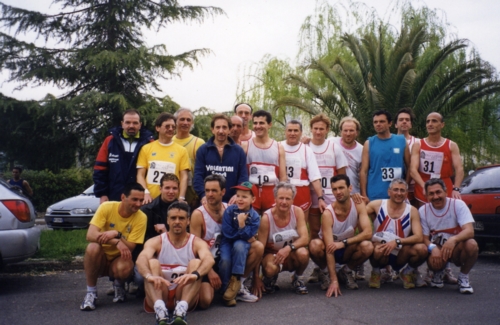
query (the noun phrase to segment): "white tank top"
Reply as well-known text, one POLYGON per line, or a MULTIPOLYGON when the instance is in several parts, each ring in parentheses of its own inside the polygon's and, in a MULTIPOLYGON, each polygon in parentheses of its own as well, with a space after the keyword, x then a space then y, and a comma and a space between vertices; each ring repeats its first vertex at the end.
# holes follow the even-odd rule
MULTIPOLYGON (((205 234, 203 239, 209 246, 210 250, 215 258, 220 255, 219 248, 220 248, 221 234, 222 223, 217 223, 207 210, 203 204, 198 209, 202 214, 205 227, 205 234)), ((222 203, 224 210, 227 208, 227 203, 222 203)))
POLYGON ((189 234, 189 239, 183 247, 179 248, 175 248, 170 241, 168 236, 168 232, 159 235, 161 236, 161 248, 158 255, 158 259, 161 265, 163 276, 169 281, 170 281, 181 275, 185 274, 189 261, 195 258, 193 247, 195 237, 193 234, 189 234))
POLYGON ((250 182, 259 186, 273 186, 279 181, 279 143, 274 140, 269 147, 264 149, 256 147, 254 143, 254 137, 248 142, 247 159, 247 164, 249 175, 249 180, 250 182))
POLYGON ((411 235, 411 205, 406 203, 405 209, 403 213, 400 217, 395 219, 390 217, 388 213, 388 209, 387 204, 388 200, 382 200, 382 202, 377 215, 373 223, 375 232, 385 232, 396 235, 400 238, 405 238, 411 235))
POLYGON ((316 160, 321 176, 321 183, 324 193, 330 195, 332 194, 330 179, 337 174, 337 164, 335 154, 334 141, 326 140, 322 145, 318 146, 310 142, 309 145, 315 155, 316 160))
POLYGON ((290 219, 288 223, 285 227, 278 227, 275 222, 274 217, 270 209, 264 212, 268 217, 269 223, 269 232, 266 246, 266 250, 276 252, 280 249, 290 244, 299 237, 297 231, 297 223, 295 213, 295 207, 293 204, 290 209, 290 219))
POLYGON ((282 141, 280 145, 283 145, 285 151, 286 167, 286 172, 290 183, 296 186, 308 186, 310 182, 309 181, 307 156, 306 146, 301 143, 295 146, 290 146, 286 144, 286 141, 282 141))
MULTIPOLYGON (((354 203, 352 199, 350 199, 351 207, 350 211, 347 217, 344 221, 339 221, 337 218, 332 205, 328 205, 326 209, 330 212, 333 218, 332 234, 335 242, 339 242, 345 239, 353 237, 355 233, 355 228, 357 227, 358 219, 358 215, 357 210, 354 203)), ((323 238, 321 230, 320 232, 320 238, 323 238)))

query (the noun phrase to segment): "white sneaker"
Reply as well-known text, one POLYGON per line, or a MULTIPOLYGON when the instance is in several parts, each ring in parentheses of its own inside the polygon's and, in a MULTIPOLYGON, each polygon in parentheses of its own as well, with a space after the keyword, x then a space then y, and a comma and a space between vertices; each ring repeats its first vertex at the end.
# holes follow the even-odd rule
POLYGON ((126 293, 125 289, 123 285, 114 285, 115 297, 114 295, 113 302, 115 303, 120 302, 124 302, 126 299, 126 293))
POLYGON ((444 287, 443 278, 444 272, 442 271, 438 271, 440 272, 434 272, 432 279, 430 283, 430 286, 434 288, 442 288, 444 287))
POLYGON ((469 280, 468 276, 466 277, 459 277, 457 281, 458 283, 460 293, 465 294, 471 294, 474 292, 469 282, 469 280))
POLYGON ((444 273, 443 279, 444 283, 451 284, 456 284, 458 283, 458 279, 453 275, 452 270, 451 268, 445 268, 444 273))
POLYGON ((87 292, 83 302, 82 303, 80 307, 81 310, 84 311, 88 311, 95 310, 95 300, 97 300, 97 292, 87 292))
POLYGON ((250 292, 247 288, 246 286, 242 285, 242 286, 235 299, 238 301, 249 302, 251 303, 256 302, 260 299, 259 298, 251 293, 250 292))

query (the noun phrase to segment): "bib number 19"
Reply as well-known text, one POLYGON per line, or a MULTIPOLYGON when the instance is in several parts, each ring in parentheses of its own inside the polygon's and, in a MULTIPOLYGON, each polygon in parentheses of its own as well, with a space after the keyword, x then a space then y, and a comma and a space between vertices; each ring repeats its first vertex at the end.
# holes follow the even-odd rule
POLYGON ((268 183, 269 181, 269 176, 265 175, 258 175, 259 186, 260 186, 265 183, 268 183))

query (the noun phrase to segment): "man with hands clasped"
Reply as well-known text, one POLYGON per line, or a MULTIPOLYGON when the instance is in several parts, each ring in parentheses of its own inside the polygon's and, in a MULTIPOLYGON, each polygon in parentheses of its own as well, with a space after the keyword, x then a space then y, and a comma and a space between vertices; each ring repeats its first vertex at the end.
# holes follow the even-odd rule
POLYGON ((175 202, 170 205, 168 212, 167 219, 169 231, 158 236, 152 238, 146 242, 143 250, 137 260, 137 268, 145 280, 145 287, 146 295, 144 307, 147 312, 155 312, 157 324, 162 325, 172 324, 177 325, 187 324, 186 317, 187 311, 195 308, 198 303, 202 277, 207 274, 214 264, 214 260, 207 244, 201 239, 187 232, 187 228, 190 222, 189 217, 189 206, 184 202, 175 202), (175 308, 173 315, 168 312, 175 308))

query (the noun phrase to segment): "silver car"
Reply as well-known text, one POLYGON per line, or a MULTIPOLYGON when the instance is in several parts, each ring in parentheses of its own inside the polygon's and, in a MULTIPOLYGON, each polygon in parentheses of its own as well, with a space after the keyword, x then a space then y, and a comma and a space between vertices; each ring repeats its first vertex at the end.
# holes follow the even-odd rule
POLYGON ((41 230, 35 226, 35 221, 36 217, 35 210, 30 200, 21 194, 18 189, 14 188, 0 179, 0 266, 21 261, 34 255, 40 247, 40 240, 41 230))
POLYGON ((46 211, 45 218, 46 223, 49 228, 58 229, 83 229, 88 227, 91 220, 100 203, 100 199, 95 197, 93 189, 95 187, 92 185, 81 194, 58 202, 48 207, 46 211))

